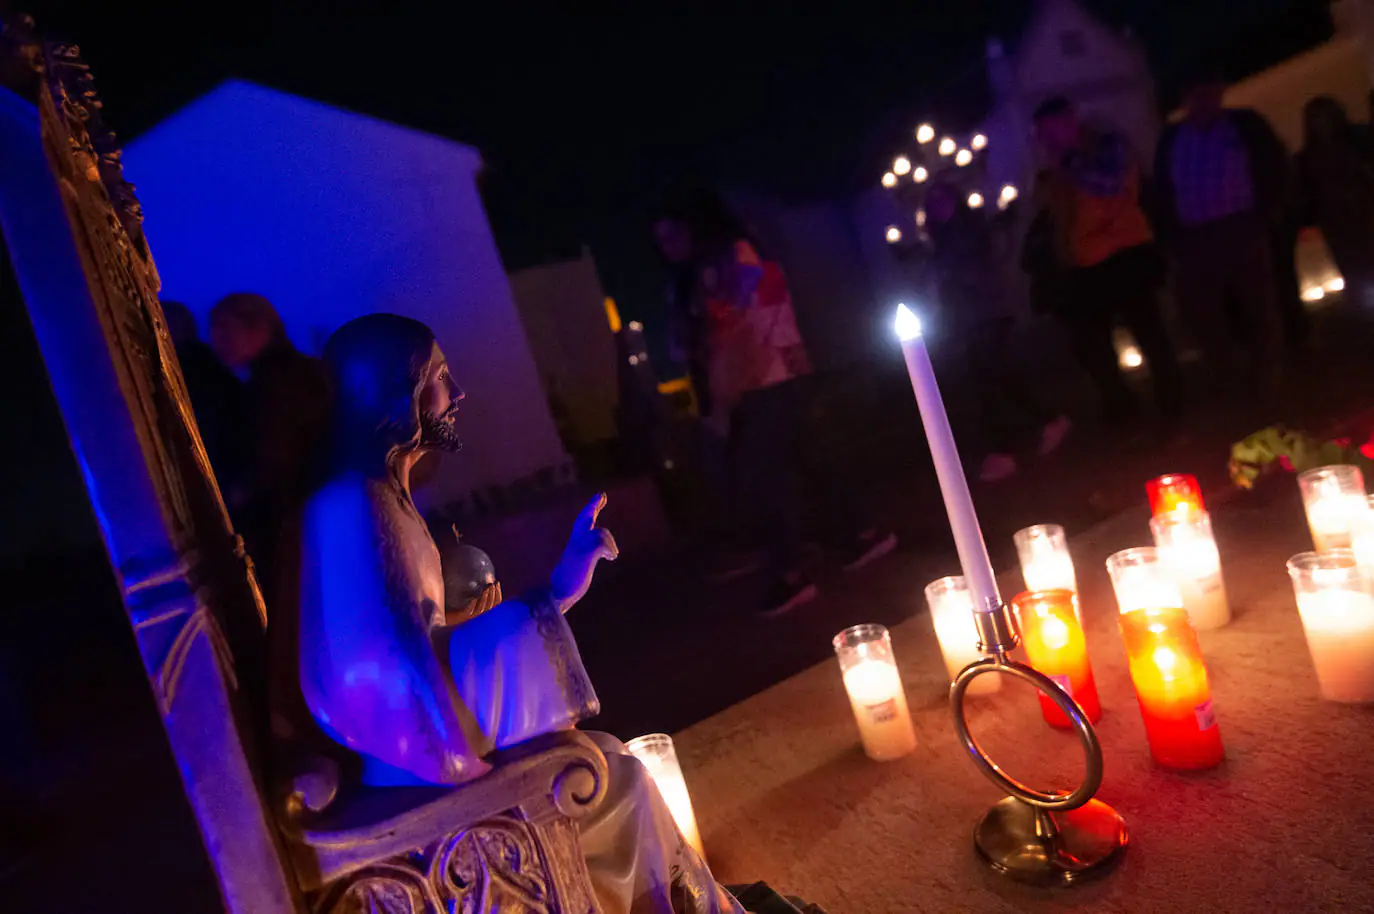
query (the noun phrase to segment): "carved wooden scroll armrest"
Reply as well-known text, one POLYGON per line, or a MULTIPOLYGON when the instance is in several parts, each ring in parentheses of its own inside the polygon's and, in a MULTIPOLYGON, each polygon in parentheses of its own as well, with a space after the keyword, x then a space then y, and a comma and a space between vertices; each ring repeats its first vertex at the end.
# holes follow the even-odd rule
POLYGON ((587 737, 572 730, 533 739, 493 758, 493 770, 482 778, 454 788, 368 788, 340 798, 321 814, 305 812, 282 825, 301 886, 312 899, 312 910, 321 914, 371 910, 409 914, 463 910, 476 899, 486 899, 492 911, 593 912, 597 910, 579 844, 576 821, 592 812, 606 795, 608 775, 605 757, 587 737))

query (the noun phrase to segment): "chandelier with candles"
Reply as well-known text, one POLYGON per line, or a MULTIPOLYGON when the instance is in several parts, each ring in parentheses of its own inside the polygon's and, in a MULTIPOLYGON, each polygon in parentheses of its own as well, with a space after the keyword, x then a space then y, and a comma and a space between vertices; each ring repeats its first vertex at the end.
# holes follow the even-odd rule
POLYGON ((927 189, 937 183, 955 187, 970 208, 987 212, 990 218, 996 218, 1008 212, 1020 194, 1014 184, 1006 183, 997 188, 989 188, 984 159, 989 139, 983 132, 976 132, 960 140, 948 134, 937 137, 937 129, 931 123, 923 123, 915 130, 915 146, 894 159, 890 168, 881 178, 881 183, 894 197, 901 216, 885 228, 885 237, 888 243, 903 251, 923 246, 927 242, 925 200, 927 189))

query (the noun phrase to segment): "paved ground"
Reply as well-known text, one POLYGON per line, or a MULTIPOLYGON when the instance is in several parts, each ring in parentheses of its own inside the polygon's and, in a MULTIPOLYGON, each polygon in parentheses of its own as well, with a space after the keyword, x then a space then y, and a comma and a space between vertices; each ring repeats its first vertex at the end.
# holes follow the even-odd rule
MULTIPOLYGON (((902 536, 899 553, 853 577, 823 576, 823 598, 782 619, 761 620, 748 612, 762 585, 755 580, 722 587, 705 584, 699 563, 680 545, 653 556, 628 555, 601 576, 588 599, 570 615, 585 662, 602 698, 603 714, 591 724, 626 738, 650 731, 676 732, 830 656, 830 636, 851 623, 874 621, 892 625, 924 610, 923 585, 958 568, 909 388, 900 399, 890 399, 884 407, 892 417, 876 430, 866 471, 877 483, 879 516, 902 536)), ((1011 533, 1038 521, 1063 523, 1071 535, 1144 499, 1144 480, 1166 472, 1194 472, 1209 492, 1226 492, 1229 445, 1251 431, 1278 422, 1315 431, 1362 413, 1374 400, 1374 333, 1350 315, 1335 311, 1320 315, 1318 347, 1296 358, 1284 395, 1268 405, 1243 395, 1224 401, 1196 402, 1184 425, 1170 436, 1151 431, 1147 425, 1113 433, 1083 422, 1060 453, 1027 467, 1016 480, 975 488, 985 535, 999 569, 1014 566, 1011 533)), ((1195 362, 1189 369, 1196 388, 1207 380, 1207 366, 1195 362)))
MULTIPOLYGON (((913 753, 891 763, 872 763, 861 752, 851 710, 833 660, 819 664, 674 736, 712 870, 727 882, 761 879, 839 914, 1092 912, 1096 914, 1193 914, 1197 912, 1325 912, 1374 910, 1374 885, 1367 877, 1374 839, 1364 798, 1374 747, 1374 707, 1321 701, 1284 562, 1312 545, 1294 480, 1271 476, 1257 491, 1212 507, 1233 619, 1226 627, 1199 634, 1226 760, 1209 771, 1175 772, 1152 763, 1130 678, 1104 558, 1147 537, 1148 509, 1141 504, 1073 538, 1088 648, 1103 715, 1095 727, 1104 752, 1104 777, 1098 795, 1126 820, 1131 844, 1117 871, 1072 889, 1037 889, 1001 879, 978 862, 970 839, 974 825, 1001 794, 969 761, 950 721, 947 674, 928 618, 913 618, 893 629, 894 648, 918 739, 913 753)), ((1012 681, 993 696, 970 699, 967 717, 981 745, 1013 776, 1040 788, 1075 785, 1084 767, 1075 736, 1046 727, 1030 688, 1012 681)), ((1003 577, 1004 588, 1017 585, 1015 571, 1003 577)))

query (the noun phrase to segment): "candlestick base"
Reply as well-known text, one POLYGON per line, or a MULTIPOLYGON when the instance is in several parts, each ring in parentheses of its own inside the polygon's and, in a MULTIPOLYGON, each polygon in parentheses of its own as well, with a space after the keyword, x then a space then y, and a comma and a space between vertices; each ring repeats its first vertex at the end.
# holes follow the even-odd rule
POLYGON ((1092 799, 1078 808, 1053 813, 1009 795, 990 809, 974 829, 974 844, 980 858, 996 872, 1018 881, 1043 886, 1068 885, 1105 873, 1120 860, 1128 842, 1124 820, 1107 804, 1092 799))
POLYGON ((1105 871, 1119 859, 1128 842, 1124 821, 1111 807, 1092 798, 1103 780, 1103 757, 1100 743, 1086 713, 1061 685, 1028 665, 1012 661, 1001 651, 967 666, 952 683, 950 699, 957 733, 975 765, 994 783, 1011 794, 991 809, 974 829, 974 845, 981 859, 998 873, 1023 882, 1041 885, 1069 885, 1105 871), (1041 791, 1011 778, 986 754, 970 731, 963 706, 969 685, 980 675, 1009 675, 1027 681, 1062 711, 1077 731, 1084 752, 1085 770, 1083 781, 1071 791, 1041 791))

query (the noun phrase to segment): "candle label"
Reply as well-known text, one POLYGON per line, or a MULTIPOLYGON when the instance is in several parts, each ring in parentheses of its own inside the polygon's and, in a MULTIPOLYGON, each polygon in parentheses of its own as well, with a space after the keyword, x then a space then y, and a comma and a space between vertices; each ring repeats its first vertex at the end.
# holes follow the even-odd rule
POLYGON ((1210 729, 1216 725, 1216 718, 1214 713, 1212 701, 1210 699, 1195 707, 1195 717, 1197 721, 1199 729, 1203 731, 1210 729))
POLYGON ((889 699, 883 702, 864 706, 874 723, 886 723, 896 720, 898 716, 896 699, 889 699))
POLYGON ((1053 675, 1047 677, 1059 685, 1071 698, 1073 695, 1072 683, 1069 676, 1065 674, 1053 675))
POLYGON ((1202 595, 1210 595, 1222 589, 1223 585, 1223 581, 1220 574, 1216 574, 1203 579, 1199 583, 1199 588, 1202 595))

